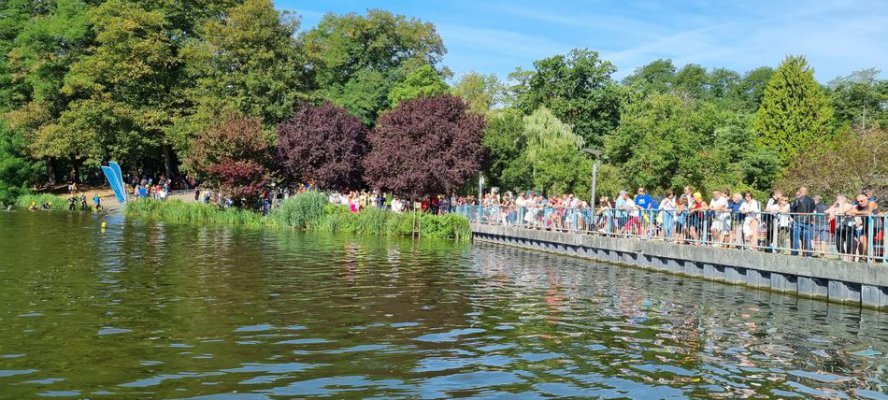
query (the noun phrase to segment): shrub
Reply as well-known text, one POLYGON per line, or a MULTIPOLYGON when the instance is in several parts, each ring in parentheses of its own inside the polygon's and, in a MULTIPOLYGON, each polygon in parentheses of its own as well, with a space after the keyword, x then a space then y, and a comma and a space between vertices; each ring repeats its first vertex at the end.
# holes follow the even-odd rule
MULTIPOLYGON (((58 210, 62 210, 67 209, 67 199, 63 197, 51 194, 25 194, 18 197, 15 202, 15 205, 20 208, 27 208, 34 204, 38 207, 41 207, 43 203, 50 203, 51 209, 58 210)), ((78 208, 79 206, 79 199, 78 201, 78 208)))
POLYGON ((286 227, 290 227, 298 229, 305 229, 309 224, 322 218, 325 214, 326 208, 329 204, 327 197, 323 194, 318 192, 306 192, 298 195, 282 202, 279 208, 273 211, 269 216, 271 222, 286 227))

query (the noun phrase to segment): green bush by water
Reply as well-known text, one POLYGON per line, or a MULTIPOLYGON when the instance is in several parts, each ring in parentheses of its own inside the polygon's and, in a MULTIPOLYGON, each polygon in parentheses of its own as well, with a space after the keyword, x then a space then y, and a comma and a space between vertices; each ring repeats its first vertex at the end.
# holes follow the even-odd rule
POLYGON ((272 223, 286 227, 292 227, 298 229, 305 229, 310 222, 315 221, 323 217, 328 200, 324 194, 317 192, 307 192, 296 196, 281 203, 279 207, 272 212, 268 216, 272 223))
POLYGON ((49 203, 51 209, 58 210, 62 210, 67 209, 67 199, 63 197, 51 194, 25 194, 18 197, 15 202, 15 206, 19 208, 27 209, 33 204, 40 208, 45 203, 49 203))
POLYGON ((256 212, 232 208, 223 209, 213 205, 175 200, 160 201, 144 200, 127 203, 123 213, 129 217, 205 225, 221 225, 254 228, 302 229, 310 231, 367 235, 418 236, 431 239, 450 239, 462 242, 470 240, 471 232, 468 220, 462 216, 451 214, 441 216, 421 213, 395 213, 390 211, 371 208, 357 214, 350 213, 346 207, 329 204, 325 195, 315 191, 295 196, 285 201, 277 208, 267 215, 262 215, 256 212))

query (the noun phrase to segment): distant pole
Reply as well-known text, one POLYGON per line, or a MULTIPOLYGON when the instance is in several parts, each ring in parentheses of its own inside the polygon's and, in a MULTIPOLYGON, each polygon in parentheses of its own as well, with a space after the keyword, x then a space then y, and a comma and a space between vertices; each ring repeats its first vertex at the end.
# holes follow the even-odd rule
POLYGON ((591 196, 591 200, 590 205, 594 212, 595 209, 596 202, 597 176, 597 171, 599 162, 597 158, 593 164, 592 179, 591 196))

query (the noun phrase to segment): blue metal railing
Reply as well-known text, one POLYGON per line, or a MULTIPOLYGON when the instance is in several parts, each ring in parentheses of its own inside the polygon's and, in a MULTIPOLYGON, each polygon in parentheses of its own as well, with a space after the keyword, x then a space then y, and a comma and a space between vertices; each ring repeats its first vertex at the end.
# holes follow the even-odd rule
POLYGON ((528 229, 539 229, 645 240, 660 240, 680 244, 742 249, 800 256, 811 256, 887 265, 885 229, 888 225, 888 215, 863 216, 764 212, 737 212, 654 210, 621 210, 605 208, 594 211, 588 208, 491 206, 462 205, 454 207, 454 212, 464 215, 473 223, 512 226, 528 229))

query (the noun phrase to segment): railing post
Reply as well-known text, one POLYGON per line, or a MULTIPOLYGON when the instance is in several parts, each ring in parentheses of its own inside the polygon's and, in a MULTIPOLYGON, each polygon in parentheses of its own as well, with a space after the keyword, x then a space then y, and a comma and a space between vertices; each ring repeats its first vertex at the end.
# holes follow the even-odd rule
POLYGON ((867 228, 868 226, 867 239, 867 262, 871 264, 875 262, 874 255, 874 246, 873 248, 874 241, 873 234, 875 230, 874 229, 875 218, 871 215, 867 217, 868 221, 867 228))
POLYGON ((707 214, 703 213, 702 218, 703 223, 703 227, 702 244, 704 245, 708 244, 709 234, 709 218, 705 215, 707 214))
POLYGON ((883 234, 881 246, 882 254, 882 258, 883 264, 888 265, 888 238, 886 238, 886 230, 888 230, 888 213, 883 218, 882 230, 883 234))

